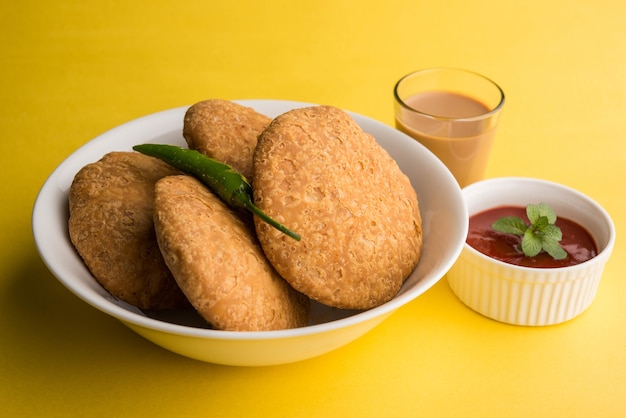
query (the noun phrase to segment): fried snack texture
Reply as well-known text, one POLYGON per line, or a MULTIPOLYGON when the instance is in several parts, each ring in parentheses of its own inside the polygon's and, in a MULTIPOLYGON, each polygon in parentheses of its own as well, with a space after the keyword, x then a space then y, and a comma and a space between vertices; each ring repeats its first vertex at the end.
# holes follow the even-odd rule
POLYGON ((159 246, 166 262, 184 293, 200 315, 216 329, 234 331, 259 331, 285 329, 304 326, 308 323, 309 299, 296 291, 278 275, 266 258, 255 236, 253 227, 244 223, 215 195, 196 179, 190 176, 181 175, 164 178, 156 184, 154 220, 159 246))
POLYGON ((85 166, 75 175, 69 191, 69 217, 68 226, 71 242, 96 280, 113 295, 124 301, 141 309, 171 309, 190 306, 165 264, 157 244, 153 223, 154 185, 161 177, 180 173, 160 160, 134 152, 113 152, 105 155, 98 161, 85 166))
POLYGON ((252 109, 227 100, 217 99, 208 99, 192 105, 187 111, 184 117, 183 128, 183 135, 189 147, 219 161, 230 165, 248 179, 252 179, 253 173, 253 156, 258 136, 270 122, 271 118, 261 114, 252 109))
POLYGON ((295 241, 255 218, 257 236, 268 258, 280 275, 299 291, 324 304, 338 308, 369 309, 391 300, 418 263, 422 253, 422 223, 416 194, 408 179, 388 153, 345 112, 332 106, 313 106, 289 111, 275 118, 260 136, 254 157, 254 203, 265 212, 302 236, 301 242, 295 241))

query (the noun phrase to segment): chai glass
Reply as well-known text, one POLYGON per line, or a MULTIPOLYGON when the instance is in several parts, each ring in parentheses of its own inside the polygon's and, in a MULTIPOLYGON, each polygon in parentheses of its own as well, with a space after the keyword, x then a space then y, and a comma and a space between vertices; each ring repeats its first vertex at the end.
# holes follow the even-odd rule
POLYGON ((483 179, 499 119, 505 99, 503 90, 494 82, 479 74, 461 69, 447 68, 429 68, 410 73, 399 80, 394 87, 394 107, 396 128, 417 140, 434 153, 450 170, 461 187, 483 179))

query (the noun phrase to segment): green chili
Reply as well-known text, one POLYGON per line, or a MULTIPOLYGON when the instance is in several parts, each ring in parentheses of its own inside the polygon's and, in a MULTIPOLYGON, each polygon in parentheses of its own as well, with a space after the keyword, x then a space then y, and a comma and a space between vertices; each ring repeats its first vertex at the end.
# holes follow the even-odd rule
POLYGON ((198 151, 171 145, 157 144, 143 144, 132 147, 135 151, 158 158, 178 169, 199 179, 218 195, 224 201, 230 205, 248 210, 275 228, 298 241, 300 240, 300 235, 290 230, 264 213, 261 209, 254 205, 252 201, 252 187, 245 177, 228 165, 206 156, 198 151))

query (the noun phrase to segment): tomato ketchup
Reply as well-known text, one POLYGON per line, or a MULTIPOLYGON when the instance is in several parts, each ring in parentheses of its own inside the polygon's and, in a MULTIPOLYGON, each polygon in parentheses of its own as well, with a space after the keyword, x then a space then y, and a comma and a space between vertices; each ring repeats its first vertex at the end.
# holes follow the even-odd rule
POLYGON ((467 243, 478 251, 492 258, 508 263, 521 266, 539 268, 551 268, 564 267, 579 264, 592 258, 597 255, 597 245, 588 231, 578 223, 558 216, 555 225, 561 229, 563 237, 560 243, 564 250, 568 253, 567 257, 561 260, 556 260, 543 251, 533 257, 525 256, 521 249, 521 237, 496 231, 491 226, 498 218, 505 216, 515 216, 523 219, 526 224, 530 224, 526 214, 526 208, 514 206, 501 206, 486 210, 471 216, 469 222, 469 231, 467 239, 467 243))

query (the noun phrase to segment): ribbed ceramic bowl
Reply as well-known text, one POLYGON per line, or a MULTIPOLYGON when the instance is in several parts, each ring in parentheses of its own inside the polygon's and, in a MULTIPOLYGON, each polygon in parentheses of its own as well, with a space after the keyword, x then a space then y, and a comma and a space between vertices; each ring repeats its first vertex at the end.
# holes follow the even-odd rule
MULTIPOLYGON (((260 366, 293 362, 324 354, 351 342, 370 330, 398 309, 418 297, 439 281, 450 268, 460 253, 467 233, 468 219, 460 189, 449 170, 428 150, 409 137, 385 124, 358 114, 351 114, 364 131, 371 133, 397 162, 410 179, 417 193, 423 220, 424 247, 421 261, 392 300, 376 308, 364 312, 333 309, 312 302, 310 326, 287 330, 259 332, 232 332, 210 329, 194 311, 156 313, 142 311, 113 297, 96 282, 72 247, 67 231, 69 187, 76 172, 88 163, 97 161, 108 151, 130 151, 133 145, 147 142, 186 145, 182 135, 183 117, 187 107, 180 107, 144 117, 117 127, 90 141, 71 155, 51 174, 38 195, 33 212, 33 231, 38 250, 51 272, 73 293, 92 306, 116 318, 142 336, 166 349, 197 360, 230 365, 260 366)), ((273 100, 246 100, 238 102, 272 117, 291 109, 310 105, 303 103, 273 100)))
POLYGON ((527 178, 495 178, 481 181, 465 187, 463 193, 468 209, 469 216, 498 206, 509 205, 524 207, 528 204, 547 203, 560 216, 571 220, 586 228, 594 239, 598 248, 598 256, 575 266, 556 268, 533 268, 516 266, 492 258, 476 250, 466 243, 460 256, 447 275, 450 287, 460 300, 473 310, 487 317, 510 324, 533 326, 558 324, 576 317, 588 308, 595 297, 604 267, 612 252, 615 239, 615 228, 609 215, 601 206, 585 195, 568 187, 543 180, 527 178))

